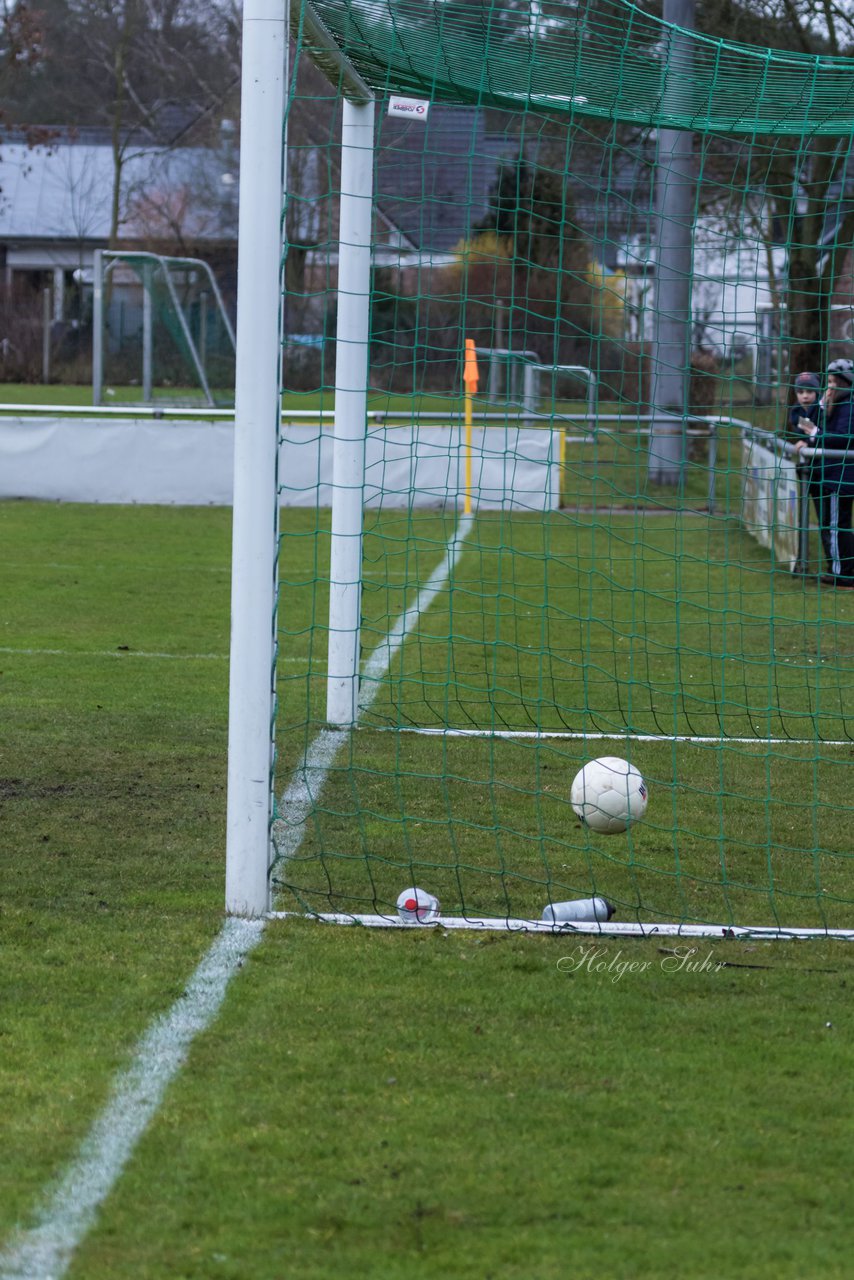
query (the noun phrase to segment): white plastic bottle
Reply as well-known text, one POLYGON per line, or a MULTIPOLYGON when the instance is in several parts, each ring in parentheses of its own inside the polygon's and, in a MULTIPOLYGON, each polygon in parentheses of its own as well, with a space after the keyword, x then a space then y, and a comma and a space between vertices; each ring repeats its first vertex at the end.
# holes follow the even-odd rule
POLYGON ((547 923, 557 924, 565 922, 607 922, 614 914, 615 908, 606 898, 598 897, 573 900, 546 905, 542 915, 542 920, 547 923))
POLYGON ((397 910, 402 921, 407 924, 431 924, 439 918, 440 910, 439 900, 433 895, 418 887, 412 887, 404 890, 397 899, 397 910))

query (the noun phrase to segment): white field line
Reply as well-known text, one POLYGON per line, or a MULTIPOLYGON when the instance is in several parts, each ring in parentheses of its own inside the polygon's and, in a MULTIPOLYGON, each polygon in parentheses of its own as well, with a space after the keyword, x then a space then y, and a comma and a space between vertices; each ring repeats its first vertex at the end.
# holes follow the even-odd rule
MULTIPOLYGON (((194 1037, 214 1022, 231 979, 263 935, 264 921, 248 921, 229 918, 190 980, 183 995, 166 1014, 155 1021, 139 1043, 129 1066, 116 1078, 107 1106, 96 1119, 76 1156, 38 1214, 34 1226, 18 1233, 0 1254, 0 1280, 62 1280, 75 1250, 95 1222, 98 1209, 115 1185, 142 1134, 157 1111, 166 1089, 182 1066, 194 1037)), ((325 782, 337 752, 348 737, 349 730, 320 730, 282 797, 282 808, 288 807, 290 831, 278 833, 277 848, 280 857, 292 856, 301 844, 303 826, 325 782)), ((363 674, 370 680, 358 705, 363 711, 373 702, 380 680, 416 622, 448 582, 474 520, 463 516, 439 566, 410 608, 404 612, 368 660, 363 674)))
MULTIPOLYGON (((25 562, 3 561, 3 569, 24 569, 30 574, 40 569, 53 571, 93 573, 113 569, 114 565, 101 562, 70 563, 60 562, 25 562)), ((191 573, 195 575, 202 573, 210 573, 226 575, 230 572, 230 564, 201 566, 188 564, 184 565, 172 563, 169 567, 170 573, 191 573)), ((137 564, 134 568, 134 573, 151 572, 162 576, 163 570, 162 565, 150 564, 137 564)))
POLYGON ((195 661, 228 661, 228 654, 210 653, 199 653, 185 654, 127 649, 94 651, 52 648, 29 648, 6 646, 0 646, 0 653, 15 656, 53 656, 75 658, 110 658, 126 660, 137 658, 160 660, 195 661))
POLYGON ((606 732, 514 730, 404 726, 358 726, 364 732, 411 734, 423 736, 525 740, 566 740, 683 743, 698 745, 712 745, 729 744, 852 747, 854 740, 836 740, 763 737, 704 736, 656 734, 641 734, 628 731, 610 733, 606 732))
POLYGON ((263 922, 228 919, 177 1002, 149 1028, 138 1045, 130 1065, 116 1077, 108 1101, 31 1229, 19 1234, 0 1255, 1 1280, 55 1280, 64 1275, 75 1249, 93 1224, 98 1208, 114 1185, 138 1141, 160 1105, 165 1090, 182 1065, 194 1037, 212 1022, 222 1003, 230 979, 262 936, 263 922))
MULTIPOLYGON (((25 569, 29 574, 39 569, 45 570, 69 572, 93 572, 114 568, 101 563, 74 564, 70 563, 44 562, 33 563, 3 561, 3 569, 25 569)), ((377 577, 368 572, 364 576, 364 581, 375 587, 381 587, 390 579, 417 579, 411 569, 393 569, 377 577)), ((230 566, 226 564, 216 566, 170 565, 170 571, 195 574, 208 573, 227 575, 230 571, 230 566)), ((148 572, 163 574, 162 566, 139 564, 134 567, 134 572, 148 572)))
MULTIPOLYGON (((109 658, 127 660, 139 658, 154 660, 193 661, 229 661, 229 655, 225 653, 188 653, 190 654, 135 650, 130 649, 94 651, 48 648, 26 648, 7 646, 0 646, 0 654, 15 656, 53 656, 75 658, 109 658)), ((286 657, 277 659, 279 663, 309 665, 309 658, 286 657)), ((324 671, 317 671, 316 674, 323 675, 324 671)))
MULTIPOLYGON (((278 860, 283 861, 294 855, 302 841, 304 825, 318 799, 338 750, 349 737, 350 729, 326 729, 320 731, 311 744, 281 799, 279 807, 283 816, 273 824, 273 837, 278 860)), ((400 615, 386 637, 376 647, 363 668, 358 703, 358 714, 366 711, 374 700, 381 680, 416 622, 444 588, 463 550, 465 541, 473 525, 473 516, 463 516, 443 558, 413 604, 400 615)))
POLYGON ((377 691, 379 680, 384 676, 418 618, 427 610, 448 581, 464 548, 464 544, 473 525, 473 516, 463 516, 446 549, 445 555, 413 604, 401 615, 384 640, 379 643, 368 660, 363 670, 358 707, 359 711, 366 711, 373 701, 377 691))

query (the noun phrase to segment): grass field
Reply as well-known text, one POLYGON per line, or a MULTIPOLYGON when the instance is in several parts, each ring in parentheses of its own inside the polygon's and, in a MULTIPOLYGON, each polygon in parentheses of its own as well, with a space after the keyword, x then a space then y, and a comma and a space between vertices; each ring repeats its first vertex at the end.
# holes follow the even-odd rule
MULTIPOLYGON (((510 1278, 843 1277, 850 1273, 847 1132, 839 1085, 851 1054, 851 952, 846 944, 636 940, 341 929, 293 920, 271 923, 231 984, 220 1016, 192 1042, 188 1059, 68 1264, 73 1280, 235 1277, 510 1278)), ((612 469, 608 483, 577 468, 576 507, 543 519, 479 516, 453 578, 396 657, 360 728, 331 769, 295 856, 277 870, 281 906, 388 907, 411 874, 429 878, 447 910, 540 912, 549 876, 563 897, 606 891, 626 919, 709 919, 850 926, 854 884, 850 847, 850 748, 850 738, 853 601, 771 572, 770 560, 726 517, 625 512, 596 520, 589 497, 638 496, 612 469), (566 801, 570 778, 584 757, 629 752, 651 784, 649 820, 622 838, 595 837, 578 827, 566 801), (656 742, 569 739, 435 739, 388 729, 442 727, 655 734, 656 742), (662 735, 728 737, 727 742, 687 743, 662 735)), ((116 508, 2 503, 0 678, 4 968, 0 1230, 13 1245, 71 1162, 149 1024, 176 1002, 222 925, 230 513, 217 509, 116 508)), ((322 725, 328 513, 286 512, 281 561, 278 794, 322 725)), ((365 545, 364 649, 370 652, 440 561, 455 515, 372 514, 365 545)))

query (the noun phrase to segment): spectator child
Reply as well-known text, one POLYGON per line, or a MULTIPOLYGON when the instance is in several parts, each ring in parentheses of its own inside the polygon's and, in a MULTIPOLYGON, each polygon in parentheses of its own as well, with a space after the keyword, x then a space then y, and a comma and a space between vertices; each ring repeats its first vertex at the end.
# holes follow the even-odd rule
POLYGON ((795 377, 794 386, 797 403, 790 412, 790 426, 796 434, 796 438, 811 437, 815 435, 818 429, 821 412, 819 401, 820 383, 818 376, 811 372, 801 372, 795 377))
MULTIPOLYGON (((840 588, 854 589, 854 532, 852 528, 852 510, 854 506, 854 402, 851 397, 854 386, 854 362, 845 359, 833 361, 828 368, 828 387, 820 402, 821 412, 817 431, 796 444, 797 450, 808 446, 820 449, 853 451, 845 458, 828 458, 823 456, 813 459, 810 471, 809 485, 818 517, 820 536, 828 567, 828 573, 821 576, 821 582, 840 588)), ((799 420, 798 429, 806 433, 799 420)))

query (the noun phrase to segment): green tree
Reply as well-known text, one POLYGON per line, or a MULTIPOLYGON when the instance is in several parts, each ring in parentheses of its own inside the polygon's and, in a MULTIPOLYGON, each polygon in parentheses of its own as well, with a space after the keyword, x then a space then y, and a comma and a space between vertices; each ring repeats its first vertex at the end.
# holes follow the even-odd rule
POLYGON ((534 350, 542 360, 560 364, 565 344, 589 338, 595 329, 592 289, 589 271, 592 256, 589 242, 579 224, 572 187, 563 170, 543 152, 537 165, 523 157, 501 166, 486 218, 481 223, 481 230, 493 230, 510 244, 513 284, 508 313, 508 346, 534 350))

